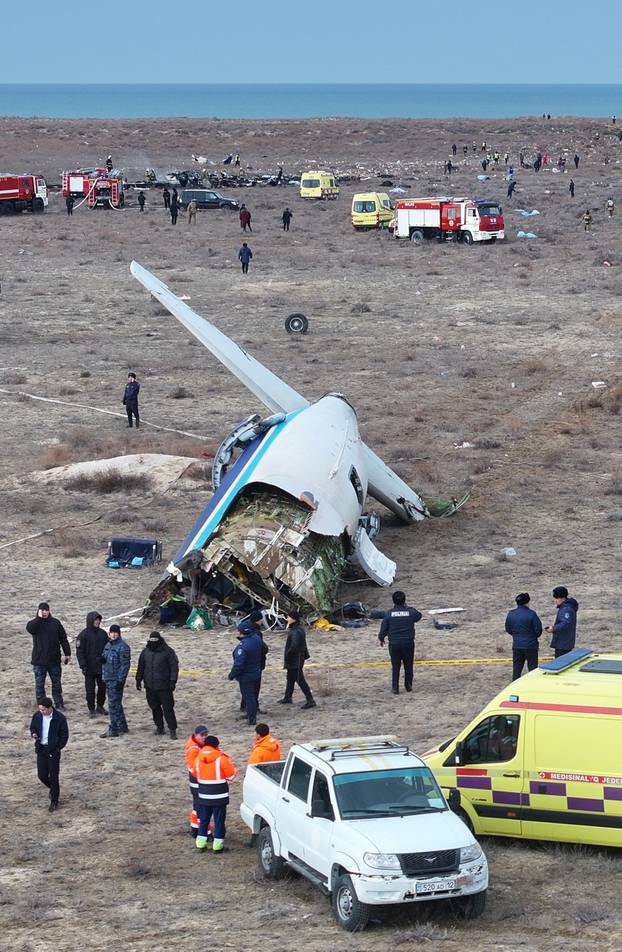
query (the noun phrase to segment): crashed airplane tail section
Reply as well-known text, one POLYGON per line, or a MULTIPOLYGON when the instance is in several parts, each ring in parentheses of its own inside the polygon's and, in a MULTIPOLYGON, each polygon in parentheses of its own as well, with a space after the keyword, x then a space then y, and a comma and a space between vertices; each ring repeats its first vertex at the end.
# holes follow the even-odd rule
POLYGON ((222 604, 245 610, 258 605, 301 608, 306 614, 327 611, 335 605, 339 581, 348 563, 360 566, 371 580, 386 587, 393 583, 397 565, 374 545, 379 526, 378 515, 364 511, 369 494, 408 524, 453 513, 467 500, 425 500, 361 440, 356 412, 347 397, 331 390, 312 403, 179 299, 166 285, 134 261, 130 270, 137 280, 272 412, 263 420, 256 412, 239 422, 221 443, 213 464, 214 495, 188 535, 150 601, 150 610, 178 593, 192 606, 222 604))

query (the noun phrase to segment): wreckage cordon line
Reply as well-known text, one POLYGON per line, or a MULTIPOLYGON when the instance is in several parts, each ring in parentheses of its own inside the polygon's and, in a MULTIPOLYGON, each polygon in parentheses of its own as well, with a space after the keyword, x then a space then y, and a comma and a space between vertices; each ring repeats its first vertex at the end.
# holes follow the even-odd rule
MULTIPOLYGON (((512 663, 512 658, 499 658, 453 659, 440 659, 418 660, 414 662, 415 666, 470 666, 497 665, 501 664, 508 665, 512 663)), ((387 667, 391 665, 390 661, 353 661, 349 662, 305 662, 305 668, 319 669, 326 668, 334 669, 338 668, 387 667)), ((220 676, 229 672, 229 668, 197 670, 192 669, 180 670, 179 675, 186 677, 220 676)), ((264 671, 277 673, 282 672, 282 668, 269 666, 264 671)), ((548 657, 540 660, 553 660, 548 657)), ((130 670, 135 673, 135 667, 130 670)))
POLYGON ((214 529, 218 525, 237 495, 247 484, 249 479, 270 446, 288 423, 306 408, 301 408, 288 414, 285 420, 271 429, 244 468, 234 481, 209 517, 207 521, 196 534, 188 545, 182 557, 203 545, 207 540, 214 529))

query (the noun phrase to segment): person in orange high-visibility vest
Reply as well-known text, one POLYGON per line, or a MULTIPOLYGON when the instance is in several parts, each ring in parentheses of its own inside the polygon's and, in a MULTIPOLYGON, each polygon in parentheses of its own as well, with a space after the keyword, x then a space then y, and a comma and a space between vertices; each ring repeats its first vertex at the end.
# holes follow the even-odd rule
POLYGON ((205 739, 209 734, 208 728, 203 725, 198 725, 188 739, 185 746, 185 758, 188 771, 188 778, 193 807, 190 816, 191 836, 196 837, 199 829, 198 808, 198 788, 199 786, 196 773, 196 763, 198 754, 204 745, 205 739))
POLYGON ((197 848, 203 850, 207 849, 207 832, 209 823, 212 818, 214 823, 213 844, 213 851, 216 855, 225 851, 224 842, 226 831, 225 825, 227 805, 229 801, 229 781, 235 780, 236 772, 235 768, 228 755, 219 749, 219 738, 208 734, 196 760, 196 773, 199 785, 198 796, 198 804, 199 829, 195 843, 197 848))
POLYGON ((259 723, 255 729, 255 741, 250 753, 248 764, 256 764, 272 762, 281 760, 281 747, 279 741, 272 737, 268 725, 264 723, 259 723))

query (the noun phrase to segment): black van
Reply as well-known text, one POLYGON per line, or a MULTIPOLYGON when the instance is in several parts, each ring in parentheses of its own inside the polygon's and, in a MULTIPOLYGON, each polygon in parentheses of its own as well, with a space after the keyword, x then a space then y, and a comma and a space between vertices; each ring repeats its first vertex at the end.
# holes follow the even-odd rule
POLYGON ((179 201, 180 207, 185 210, 191 201, 195 200, 199 209, 223 208, 233 210, 239 210, 240 205, 237 200, 225 198, 219 191, 204 189, 183 189, 180 194, 179 201))

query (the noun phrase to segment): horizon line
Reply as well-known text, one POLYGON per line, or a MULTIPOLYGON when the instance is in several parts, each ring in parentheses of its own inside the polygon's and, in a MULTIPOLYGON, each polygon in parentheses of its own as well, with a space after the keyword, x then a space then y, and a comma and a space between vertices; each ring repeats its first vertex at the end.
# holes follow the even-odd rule
POLYGON ((71 86, 78 85, 85 87, 155 86, 153 87, 174 86, 257 87, 300 87, 304 86, 323 87, 340 86, 349 87, 390 86, 433 87, 444 86, 501 88, 506 87, 524 87, 543 88, 548 87, 565 88, 605 86, 622 88, 622 82, 580 82, 570 83, 548 82, 542 83, 506 82, 502 83, 476 82, 467 83, 461 82, 398 82, 381 80, 373 82, 353 82, 337 81, 331 82, 301 81, 284 83, 271 81, 265 82, 248 81, 244 82, 190 81, 172 81, 168 82, 152 81, 104 82, 87 82, 78 79, 71 81, 0 82, 0 87, 30 87, 71 86))

